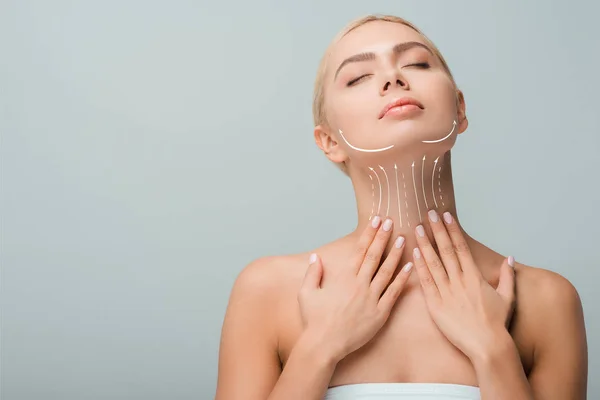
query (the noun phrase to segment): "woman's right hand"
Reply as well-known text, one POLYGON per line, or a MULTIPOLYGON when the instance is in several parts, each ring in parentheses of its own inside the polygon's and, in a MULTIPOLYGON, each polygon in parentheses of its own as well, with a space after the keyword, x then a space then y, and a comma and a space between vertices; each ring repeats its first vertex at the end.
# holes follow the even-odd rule
POLYGON ((404 241, 402 237, 397 238, 392 249, 379 269, 380 261, 391 235, 393 222, 390 218, 382 224, 380 217, 375 217, 360 236, 356 250, 351 259, 350 265, 341 269, 338 274, 322 286, 323 267, 320 257, 311 255, 311 261, 298 294, 298 299, 304 327, 303 334, 314 338, 329 351, 333 352, 332 357, 337 361, 366 344, 381 328, 387 319, 411 272, 412 263, 407 263, 390 284, 391 278, 396 270, 404 248, 404 241))

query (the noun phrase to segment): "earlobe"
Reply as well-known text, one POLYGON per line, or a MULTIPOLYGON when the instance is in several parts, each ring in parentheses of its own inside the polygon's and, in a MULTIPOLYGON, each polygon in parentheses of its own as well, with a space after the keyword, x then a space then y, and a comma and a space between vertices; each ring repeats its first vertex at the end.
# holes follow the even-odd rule
POLYGON ((347 156, 343 148, 339 144, 336 139, 329 130, 320 125, 317 125, 314 130, 314 134, 315 142, 318 146, 332 162, 339 163, 343 162, 347 160, 347 156))
POLYGON ((463 132, 467 129, 468 125, 468 120, 465 114, 464 116, 462 116, 459 122, 459 130, 458 132, 459 134, 463 132))
POLYGON ((463 93, 457 89, 457 108, 458 122, 457 120, 458 126, 458 134, 462 133, 467 129, 468 125, 468 120, 466 114, 466 106, 463 93))

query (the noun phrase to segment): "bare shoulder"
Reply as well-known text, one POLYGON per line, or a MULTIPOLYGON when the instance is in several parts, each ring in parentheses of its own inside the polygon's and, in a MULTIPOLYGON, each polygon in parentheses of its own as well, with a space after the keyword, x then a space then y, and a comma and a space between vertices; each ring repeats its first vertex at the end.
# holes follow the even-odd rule
POLYGON ((269 339, 276 339, 272 335, 272 327, 269 304, 273 304, 277 291, 278 284, 282 277, 279 271, 281 262, 279 257, 261 257, 250 262, 239 272, 233 284, 230 294, 224 321, 223 332, 227 334, 232 327, 239 328, 241 324, 250 321, 261 327, 262 334, 269 339))
POLYGON ((240 271, 233 284, 223 322, 219 351, 219 358, 217 388, 217 399, 243 398, 248 399, 266 398, 276 382, 281 372, 281 366, 278 354, 278 315, 282 309, 281 297, 292 276, 296 257, 286 256, 271 256, 258 258, 250 262, 240 271))
POLYGON ((301 284, 309 264, 309 257, 312 252, 316 252, 326 264, 335 264, 333 261, 337 259, 340 253, 346 251, 348 239, 344 237, 323 245, 310 251, 290 254, 260 257, 252 261, 242 269, 238 276, 234 285, 234 290, 249 294, 253 292, 259 292, 263 295, 276 295, 284 293, 289 293, 290 286, 296 287, 301 284))
POLYGON ((583 398, 587 381, 587 365, 588 361, 586 332, 582 304, 578 291, 567 278, 555 272, 545 269, 517 264, 515 268, 516 276, 516 290, 517 304, 516 315, 533 350, 533 356, 529 378, 537 398, 583 398), (562 382, 560 388, 555 388, 556 382, 562 382), (573 396, 576 392, 580 396, 573 396))
POLYGON ((261 335, 270 342, 270 346, 277 346, 277 317, 283 307, 282 300, 289 291, 290 285, 300 277, 302 268, 299 262, 299 255, 286 255, 284 256, 268 256, 255 259, 246 265, 238 274, 231 290, 224 321, 224 331, 233 327, 239 327, 252 321, 255 327, 260 327, 261 335))
POLYGON ((247 295, 262 296, 275 296, 280 292, 282 288, 302 278, 308 266, 309 254, 291 254, 287 255, 267 256, 255 259, 243 268, 236 279, 233 290, 247 295))
POLYGON ((573 284, 565 277, 558 273, 542 268, 524 265, 519 263, 515 266, 516 278, 516 288, 518 301, 522 301, 522 306, 526 307, 536 315, 544 319, 553 316, 560 316, 565 314, 578 313, 581 311, 581 301, 577 290, 573 284))
POLYGON ((235 280, 233 291, 243 292, 247 294, 258 293, 264 294, 277 286, 277 281, 282 279, 281 268, 285 263, 285 256, 267 256, 259 258, 253 260, 242 269, 235 280))
POLYGON ((575 286, 565 277, 555 272, 546 269, 517 264, 515 265, 517 306, 515 311, 522 336, 531 344, 532 356, 528 377, 535 398, 560 399, 567 398, 585 399, 587 383, 588 359, 586 332, 581 299, 575 286))
POLYGON ((252 314, 273 332, 277 331, 277 324, 278 316, 287 314, 289 310, 283 309, 288 306, 291 294, 298 290, 302 283, 308 264, 309 254, 290 254, 286 255, 267 256, 258 258, 251 261, 241 270, 236 278, 231 291, 228 308, 236 307, 244 310, 241 314, 252 314))

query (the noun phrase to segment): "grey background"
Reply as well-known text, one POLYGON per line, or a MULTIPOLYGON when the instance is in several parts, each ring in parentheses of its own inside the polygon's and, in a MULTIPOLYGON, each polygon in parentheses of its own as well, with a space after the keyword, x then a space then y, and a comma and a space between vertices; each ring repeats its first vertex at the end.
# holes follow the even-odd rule
POLYGON ((231 286, 240 269, 256 257, 305 251, 348 233, 357 223, 351 182, 321 155, 312 139, 311 98, 316 65, 330 39, 350 20, 368 13, 391 13, 405 17, 421 28, 441 48, 465 94, 470 125, 452 151, 458 210, 465 228, 477 239, 500 252, 514 254, 518 261, 560 272, 576 286, 583 300, 589 345, 589 398, 600 398, 600 298, 597 291, 600 188, 598 184, 600 61, 598 54, 598 7, 594 2, 448 1, 239 1, 222 3, 198 1, 3 1, 0 6, 1 245, 1 399, 210 399, 215 393, 220 329, 231 286))

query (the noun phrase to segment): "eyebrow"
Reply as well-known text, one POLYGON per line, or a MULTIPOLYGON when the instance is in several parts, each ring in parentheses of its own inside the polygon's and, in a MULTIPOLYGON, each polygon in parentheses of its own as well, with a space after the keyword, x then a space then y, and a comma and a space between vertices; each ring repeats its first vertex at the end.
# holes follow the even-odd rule
MULTIPOLYGON (((341 69, 346 65, 353 62, 358 62, 374 60, 376 59, 375 53, 371 52, 367 52, 365 53, 360 53, 352 56, 346 59, 341 63, 336 72, 334 78, 334 82, 337 77, 341 69)), ((394 54, 398 55, 406 51, 415 47, 421 47, 425 49, 433 55, 432 50, 426 45, 422 43, 413 41, 396 44, 392 49, 394 54)))

